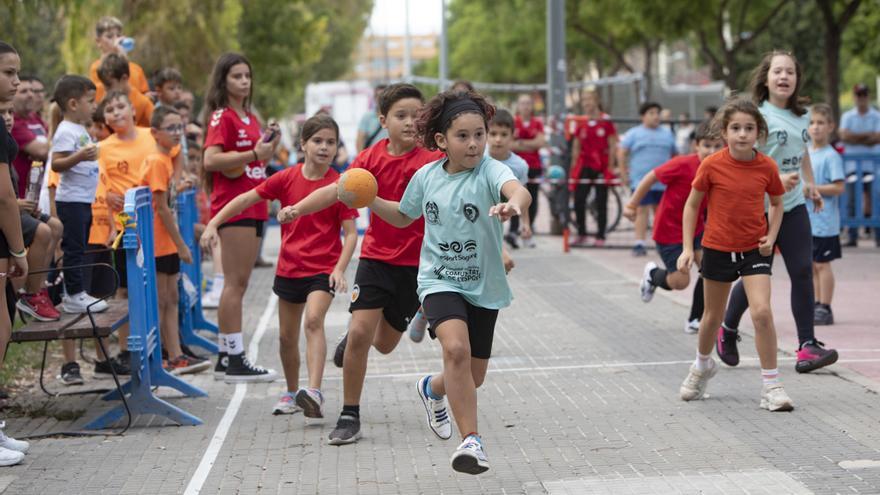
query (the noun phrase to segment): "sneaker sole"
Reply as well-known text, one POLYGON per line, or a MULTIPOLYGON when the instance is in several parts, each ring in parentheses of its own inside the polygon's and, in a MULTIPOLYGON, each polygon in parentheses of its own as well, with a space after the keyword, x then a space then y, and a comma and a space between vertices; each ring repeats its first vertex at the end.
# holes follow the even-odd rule
POLYGON ((423 394, 423 382, 425 379, 424 377, 417 382, 417 392, 422 402, 426 412, 426 418, 429 428, 436 436, 442 440, 448 440, 451 436, 451 427, 450 430, 450 434, 444 437, 432 426, 431 422, 431 418, 432 412, 429 406, 427 397, 423 394))
POLYGON ((302 410, 305 417, 312 418, 324 418, 321 408, 321 405, 316 402, 305 390, 301 389, 297 393, 295 397, 295 402, 302 410))
POLYGON ((640 296, 643 302, 648 303, 652 300, 654 295, 653 291, 650 291, 650 273, 653 269, 658 267, 655 263, 647 263, 643 271, 643 275, 642 280, 640 284, 640 296))
POLYGON ((223 381, 225 378, 226 374, 225 370, 223 371, 216 371, 215 369, 214 374, 214 380, 217 381, 223 381))
POLYGON ((836 363, 839 357, 837 352, 835 351, 830 353, 823 358, 815 361, 801 361, 797 362, 795 368, 798 373, 807 373, 836 363))
POLYGON ((212 364, 209 360, 189 366, 181 368, 177 368, 171 371, 171 374, 176 376, 188 374, 193 374, 202 372, 212 368, 212 364))
POLYGON ((68 386, 77 386, 84 385, 84 381, 81 377, 79 380, 66 381, 63 379, 59 377, 59 380, 63 385, 68 386))
MULTIPOLYGON (((3 467, 16 465, 20 463, 24 460, 25 456, 22 452, 21 455, 15 459, 4 460, 0 460, 0 466, 4 466, 3 467)), ((18 451, 13 451, 16 452, 18 451)))
POLYGON ((333 361, 334 365, 338 368, 343 368, 345 347, 347 346, 347 335, 344 340, 337 344, 334 354, 333 361))
POLYGON ((275 381, 278 375, 274 371, 269 373, 256 375, 231 375, 227 372, 224 376, 224 381, 227 383, 267 383, 275 381))
POLYGON ((451 463, 453 470, 467 474, 476 475, 483 473, 489 470, 488 464, 481 464, 479 460, 476 457, 466 453, 457 453, 451 458, 451 463))
POLYGON ((771 408, 769 402, 762 398, 760 405, 761 408, 767 410, 771 412, 788 412, 794 410, 794 407, 792 403, 787 403, 780 406, 776 408, 771 408))
POLYGON ((355 443, 361 438, 361 434, 359 430, 358 432, 348 439, 336 438, 330 438, 327 444, 336 446, 345 445, 355 443))
POLYGON ((272 414, 277 416, 280 415, 292 415, 302 411, 301 409, 297 408, 293 410, 289 411, 286 411, 279 408, 274 408, 272 412, 272 414))
POLYGON ((55 317, 47 317, 39 315, 37 312, 30 307, 20 301, 16 302, 16 309, 34 319, 42 322, 46 322, 59 321, 61 316, 55 317))
MULTIPOLYGON (((74 309, 70 309, 70 306, 65 306, 62 302, 61 307, 63 313, 72 314, 87 314, 87 310, 78 308, 74 309)), ((98 309, 92 308, 90 313, 100 313, 106 311, 110 306, 105 306, 98 309)))

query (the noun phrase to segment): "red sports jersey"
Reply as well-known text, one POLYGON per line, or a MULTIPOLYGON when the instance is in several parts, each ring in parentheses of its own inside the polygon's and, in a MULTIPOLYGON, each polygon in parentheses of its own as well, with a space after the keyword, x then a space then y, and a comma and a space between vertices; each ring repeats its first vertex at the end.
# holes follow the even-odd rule
MULTIPOLYGON (((357 210, 348 208, 340 201, 321 211, 300 217, 292 222, 281 225, 282 245, 276 272, 278 276, 289 278, 302 278, 323 273, 330 274, 339 259, 342 249, 340 231, 343 220, 353 219, 358 216, 357 210)), ((279 200, 283 206, 293 205, 301 200, 317 189, 337 181, 340 174, 330 168, 320 180, 310 180, 302 175, 303 164, 298 164, 273 175, 254 189, 261 198, 268 200, 279 200)))
MULTIPOLYGON (((684 208, 692 187, 692 183, 700 165, 700 160, 697 154, 676 156, 654 170, 655 175, 660 182, 666 185, 666 189, 663 194, 655 215, 655 224, 653 230, 653 238, 655 242, 662 244, 682 244, 682 224, 684 208)), ((705 197, 700 207, 696 225, 695 237, 703 233, 708 197, 705 197)))
MULTIPOLYGON (((223 108, 214 112, 208 126, 204 147, 220 146, 223 152, 233 152, 252 151, 261 137, 260 123, 254 115, 250 113, 242 120, 235 111, 229 108, 223 108)), ((265 166, 261 161, 252 161, 246 165, 244 174, 235 178, 230 178, 219 172, 212 172, 212 182, 213 186, 210 197, 211 215, 215 216, 224 206, 238 195, 251 190, 267 180, 265 166)), ((268 220, 268 208, 266 202, 260 202, 232 218, 228 222, 245 219, 268 220)))
MULTIPOLYGON (((362 168, 374 174, 378 184, 378 196, 389 201, 399 201, 415 172, 424 165, 443 158, 444 154, 438 151, 430 151, 418 146, 405 155, 395 157, 387 152, 389 140, 386 138, 360 153, 351 165, 352 168, 362 168)), ((420 218, 403 230, 389 224, 371 212, 370 223, 362 242, 360 258, 375 260, 398 266, 418 266, 422 241, 424 233, 424 219, 420 218)))
MULTIPOLYGON (((534 138, 539 134, 544 132, 543 122, 537 117, 532 117, 526 124, 518 114, 515 118, 515 129, 514 138, 518 140, 529 140, 534 138)), ((539 153, 536 149, 535 151, 517 151, 517 154, 523 158, 527 163, 530 169, 536 169, 540 170, 542 167, 539 153)))

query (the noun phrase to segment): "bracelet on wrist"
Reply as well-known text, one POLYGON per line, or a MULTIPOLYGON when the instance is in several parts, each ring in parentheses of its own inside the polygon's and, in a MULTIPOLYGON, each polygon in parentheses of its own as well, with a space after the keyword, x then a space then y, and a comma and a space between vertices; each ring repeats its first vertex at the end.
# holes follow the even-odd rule
POLYGON ((28 252, 27 248, 25 248, 20 252, 15 252, 10 249, 9 251, 11 256, 17 258, 24 258, 26 257, 28 252))

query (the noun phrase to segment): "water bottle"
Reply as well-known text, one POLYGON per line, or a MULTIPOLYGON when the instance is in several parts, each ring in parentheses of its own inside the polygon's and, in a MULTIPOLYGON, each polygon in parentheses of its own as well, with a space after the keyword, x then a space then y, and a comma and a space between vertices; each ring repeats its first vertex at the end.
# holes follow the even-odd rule
POLYGON ((122 49, 127 53, 131 52, 135 47, 135 40, 130 37, 124 37, 119 40, 119 44, 122 49))
POLYGON ((42 179, 44 166, 43 162, 33 161, 31 167, 28 177, 28 183, 26 193, 26 199, 29 201, 37 201, 39 197, 42 183, 42 179))

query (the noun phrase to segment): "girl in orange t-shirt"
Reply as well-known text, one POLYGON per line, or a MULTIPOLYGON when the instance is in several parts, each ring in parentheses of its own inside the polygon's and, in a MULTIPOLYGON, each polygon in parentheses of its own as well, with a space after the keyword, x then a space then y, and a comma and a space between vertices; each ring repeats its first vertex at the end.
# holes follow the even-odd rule
POLYGON ((760 406, 770 411, 790 411, 794 407, 779 381, 777 365, 777 340, 770 303, 770 279, 773 248, 782 222, 784 189, 774 160, 753 149, 759 137, 766 138, 767 125, 756 105, 749 100, 738 98, 730 101, 718 112, 715 121, 728 147, 706 158, 700 165, 684 210, 683 223, 683 251, 678 261, 678 269, 688 271, 694 260, 694 232, 699 209, 704 197, 708 198, 708 216, 702 242, 703 254, 701 273, 704 280, 705 308, 700 324, 697 357, 680 389, 681 399, 687 401, 699 399, 704 396, 708 382, 717 372, 718 366, 711 357, 716 331, 721 323, 732 283, 741 277, 750 303, 763 381, 760 406), (768 219, 764 215, 764 199, 766 193, 771 198, 768 219))

